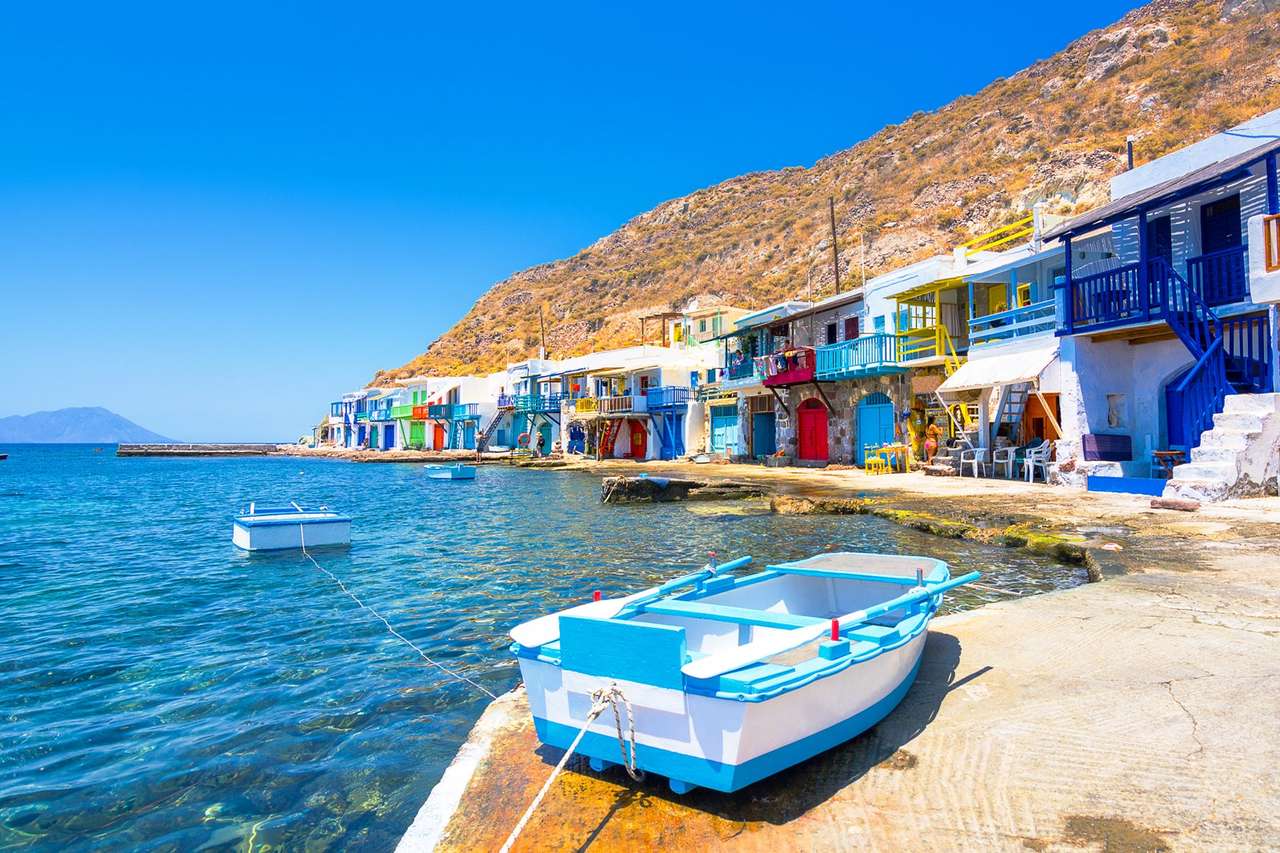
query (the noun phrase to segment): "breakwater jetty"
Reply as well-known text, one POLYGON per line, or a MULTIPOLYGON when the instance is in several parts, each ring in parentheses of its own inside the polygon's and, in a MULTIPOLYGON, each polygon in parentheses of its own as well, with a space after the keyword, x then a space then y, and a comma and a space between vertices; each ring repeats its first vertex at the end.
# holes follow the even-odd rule
POLYGON ((197 443, 193 444, 118 444, 116 455, 124 457, 155 456, 192 456, 203 457, 226 456, 258 456, 274 454, 281 451, 281 445, 270 443, 197 443))

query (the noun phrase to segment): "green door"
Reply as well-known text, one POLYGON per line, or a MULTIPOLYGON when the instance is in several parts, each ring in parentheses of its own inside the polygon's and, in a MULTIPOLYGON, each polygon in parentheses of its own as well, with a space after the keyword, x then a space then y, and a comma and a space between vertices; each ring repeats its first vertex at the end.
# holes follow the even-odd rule
POLYGON ((410 445, 415 448, 422 448, 425 442, 425 423, 421 421, 413 421, 410 427, 410 445))

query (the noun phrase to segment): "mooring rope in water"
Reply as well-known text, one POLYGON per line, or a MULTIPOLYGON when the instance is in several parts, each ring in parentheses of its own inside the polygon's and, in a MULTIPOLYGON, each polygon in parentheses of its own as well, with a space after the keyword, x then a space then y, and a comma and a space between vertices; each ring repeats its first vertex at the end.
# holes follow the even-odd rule
POLYGON ((635 729, 631 703, 614 683, 608 688, 600 688, 591 693, 592 705, 582 726, 558 763, 524 814, 500 849, 500 853, 508 853, 559 775, 577 749, 592 722, 608 707, 613 707, 616 729, 624 768, 634 781, 644 780, 644 773, 635 768, 635 729), (631 752, 629 761, 621 730, 621 720, 617 702, 623 702, 628 715, 631 752))
POLYGON ((317 562, 305 548, 305 534, 300 524, 300 540, 302 553, 314 566, 337 584, 340 589, 358 605, 383 623, 388 631, 415 651, 424 661, 450 676, 471 685, 493 699, 498 699, 497 695, 467 676, 452 670, 429 657, 418 645, 397 631, 385 617, 362 601, 359 597, 349 590, 342 580, 317 562))

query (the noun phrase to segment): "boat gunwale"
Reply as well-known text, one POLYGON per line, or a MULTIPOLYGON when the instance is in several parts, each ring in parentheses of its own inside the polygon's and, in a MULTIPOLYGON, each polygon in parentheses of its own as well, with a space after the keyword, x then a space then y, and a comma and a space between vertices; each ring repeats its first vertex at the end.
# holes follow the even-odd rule
MULTIPOLYGON (((754 702, 763 701, 807 686, 815 681, 835 675, 854 665, 866 662, 904 646, 925 631, 940 605, 943 591, 916 603, 880 640, 856 637, 857 625, 844 629, 850 633, 834 643, 848 643, 844 652, 828 658, 818 652, 811 658, 786 666, 789 672, 778 672, 772 677, 784 680, 766 689, 720 689, 724 683, 735 684, 734 674, 764 664, 779 653, 769 654, 718 675, 702 678, 685 675, 682 689, 684 693, 728 700, 754 702), (899 628, 917 619, 905 633, 899 628)), ((668 601, 689 603, 789 575, 816 578, 836 578, 863 583, 916 584, 917 577, 877 576, 783 563, 746 576, 713 575, 692 589, 672 593, 637 606, 625 606, 608 619, 628 620, 644 613, 647 605, 668 601), (706 580, 731 580, 708 587, 706 580)), ((806 558, 812 560, 822 556, 874 557, 900 561, 923 561, 930 570, 923 578, 926 584, 950 582, 950 569, 946 562, 932 557, 846 552, 833 553, 806 558)), ((563 669, 558 639, 539 646, 525 647, 516 641, 509 648, 515 656, 534 659, 563 669)), ((732 610, 752 610, 764 614, 771 612, 763 609, 737 607, 728 609, 718 621, 733 622, 732 610)), ((794 646, 793 650, 833 642, 820 636, 794 646)), ((661 614, 693 619, 710 618, 702 615, 661 614)), ((798 626, 789 631, 807 631, 812 627, 798 626)), ((832 621, 848 617, 862 610, 840 615, 832 621)), ((891 595, 883 603, 893 600, 891 595)), ((811 617, 819 622, 827 620, 811 617)))

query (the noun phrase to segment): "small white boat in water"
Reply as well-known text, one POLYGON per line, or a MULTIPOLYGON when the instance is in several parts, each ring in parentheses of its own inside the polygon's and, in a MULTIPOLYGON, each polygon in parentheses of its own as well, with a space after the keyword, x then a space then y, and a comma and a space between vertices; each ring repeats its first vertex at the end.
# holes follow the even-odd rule
POLYGON ((427 478, 447 480, 473 480, 476 476, 476 467, 459 463, 445 465, 429 464, 424 466, 427 478))
POLYGON ((246 512, 235 517, 233 524, 233 544, 248 551, 293 549, 350 544, 351 518, 323 507, 306 509, 293 502, 288 507, 260 507, 251 502, 246 512))
POLYGON ((947 590, 978 578, 977 571, 953 580, 945 563, 928 557, 832 552, 737 577, 730 572, 751 562, 750 556, 704 569, 624 598, 594 601, 523 623, 510 632, 540 741, 565 750, 587 725, 578 748, 596 771, 618 762, 620 747, 614 721, 607 712, 587 723, 595 692, 617 688, 634 709, 636 768, 668 777, 671 790, 681 794, 697 786, 732 792, 842 743, 870 728, 892 711, 913 684, 925 644, 928 624, 947 590))

